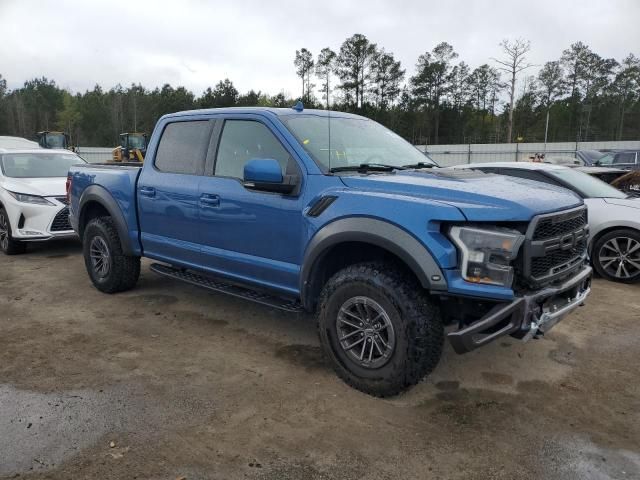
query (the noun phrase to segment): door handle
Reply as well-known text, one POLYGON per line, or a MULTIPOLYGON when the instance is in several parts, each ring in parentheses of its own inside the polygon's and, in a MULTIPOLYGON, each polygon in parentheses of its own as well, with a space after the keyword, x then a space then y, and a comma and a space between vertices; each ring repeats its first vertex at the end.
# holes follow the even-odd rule
POLYGON ((210 207, 218 207, 220 204, 220 198, 218 195, 210 194, 202 194, 200 198, 200 202, 203 206, 210 207))
POLYGON ((140 195, 147 197, 155 197, 156 193, 156 192, 155 188, 151 187, 139 187, 139 191, 140 195))

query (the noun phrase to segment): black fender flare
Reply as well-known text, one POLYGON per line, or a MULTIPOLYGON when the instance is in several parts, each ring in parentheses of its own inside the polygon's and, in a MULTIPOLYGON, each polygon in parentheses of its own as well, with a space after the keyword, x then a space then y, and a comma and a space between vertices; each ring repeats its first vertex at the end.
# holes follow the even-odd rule
POLYGON ((79 201, 77 231, 82 239, 85 222, 84 216, 86 211, 86 205, 91 202, 97 203, 107 210, 114 222, 117 230, 123 252, 126 255, 133 255, 134 253, 128 233, 127 223, 121 210, 116 201, 108 191, 102 187, 97 185, 91 185, 84 190, 79 201))
POLYGON ((447 291, 447 285, 443 272, 429 251, 413 236, 406 231, 397 226, 385 221, 366 217, 353 217, 340 219, 326 225, 319 230, 311 240, 305 252, 301 269, 300 284, 301 299, 305 306, 309 306, 313 299, 308 298, 312 285, 314 270, 318 259, 333 246, 346 242, 361 242, 371 244, 387 250, 401 259, 414 273, 423 287, 428 290, 447 291))

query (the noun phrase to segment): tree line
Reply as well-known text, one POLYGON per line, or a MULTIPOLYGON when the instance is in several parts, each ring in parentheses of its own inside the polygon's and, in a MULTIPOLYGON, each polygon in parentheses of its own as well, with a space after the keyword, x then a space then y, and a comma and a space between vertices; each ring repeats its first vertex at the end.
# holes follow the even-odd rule
POLYGON ((141 85, 116 86, 106 91, 97 84, 92 90, 73 94, 45 77, 26 81, 22 87, 8 92, 5 81, 0 74, 0 134, 31 137, 39 130, 61 129, 71 133, 73 143, 80 145, 111 146, 116 144, 119 133, 126 131, 151 131, 158 118, 165 113, 189 109, 237 106, 264 106, 287 107, 302 99, 306 107, 325 108, 358 113, 383 123, 414 144, 529 142, 552 141, 634 140, 640 139, 640 59, 632 53, 620 60, 602 57, 581 41, 565 49, 560 57, 537 67, 527 60, 532 44, 524 39, 505 40, 500 45, 502 55, 472 69, 446 41, 419 55, 410 75, 392 53, 372 42, 363 34, 354 34, 343 42, 338 49, 324 48, 316 56, 306 48, 296 49, 293 63, 301 88, 299 98, 291 98, 283 93, 272 95, 252 90, 241 95, 230 79, 220 81, 197 96, 186 88, 167 85, 150 90, 141 85))

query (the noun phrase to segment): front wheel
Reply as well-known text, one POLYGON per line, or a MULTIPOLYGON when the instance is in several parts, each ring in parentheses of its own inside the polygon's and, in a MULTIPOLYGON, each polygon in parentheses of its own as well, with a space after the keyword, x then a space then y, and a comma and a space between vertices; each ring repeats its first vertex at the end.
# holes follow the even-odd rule
POLYGON ((87 271, 95 287, 99 290, 106 293, 114 293, 128 290, 134 287, 137 282, 140 272, 140 257, 128 256, 123 253, 116 227, 111 217, 101 217, 90 220, 85 228, 83 238, 83 254, 87 271))
POLYGON ((607 233, 598 238, 594 245, 592 253, 592 261, 595 269, 599 275, 609 280, 625 283, 634 283, 640 281, 640 232, 629 229, 619 229, 607 233))
POLYGON ((26 250, 26 243, 19 241, 13 239, 11 227, 8 215, 4 208, 0 208, 0 250, 7 255, 12 255, 24 253, 26 250))
POLYGON ((442 353, 444 333, 439 310, 411 275, 391 264, 381 263, 362 263, 342 269, 328 281, 321 294, 318 319, 320 341, 336 372, 347 384, 366 393, 381 397, 396 395, 414 385, 435 368, 442 353))

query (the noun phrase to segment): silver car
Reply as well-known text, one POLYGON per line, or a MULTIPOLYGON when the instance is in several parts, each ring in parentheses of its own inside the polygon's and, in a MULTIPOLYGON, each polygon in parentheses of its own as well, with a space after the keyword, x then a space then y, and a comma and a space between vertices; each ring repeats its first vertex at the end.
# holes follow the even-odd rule
POLYGON ((578 170, 558 165, 528 162, 496 162, 494 163, 481 163, 451 167, 456 169, 464 168, 528 179, 567 188, 582 198, 588 207, 588 219, 590 232, 589 250, 593 266, 602 277, 618 282, 631 283, 640 281, 640 198, 633 198, 602 181, 578 170))

